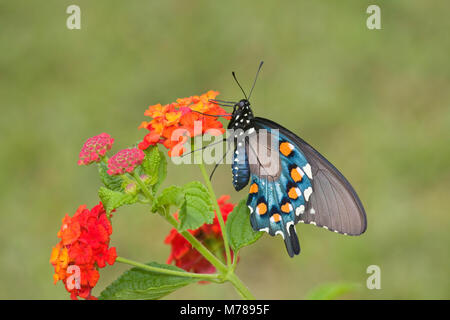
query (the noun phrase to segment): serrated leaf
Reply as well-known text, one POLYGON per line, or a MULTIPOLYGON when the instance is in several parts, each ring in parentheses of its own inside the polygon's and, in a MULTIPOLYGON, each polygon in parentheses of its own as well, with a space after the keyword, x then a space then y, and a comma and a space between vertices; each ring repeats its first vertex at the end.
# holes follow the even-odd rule
POLYGON ((154 185, 158 182, 159 178, 159 168, 161 160, 161 155, 158 149, 159 148, 155 146, 148 148, 145 152, 146 156, 142 164, 142 167, 145 174, 147 174, 150 178, 149 184, 153 186, 154 185))
POLYGON ((196 229, 205 223, 209 224, 213 222, 214 217, 214 213, 211 200, 207 189, 204 185, 197 181, 194 181, 187 184, 183 187, 184 199, 179 212, 180 226, 181 231, 196 229))
POLYGON ((242 247, 247 246, 255 242, 262 236, 262 232, 254 231, 250 223, 250 212, 246 204, 246 200, 244 199, 239 202, 232 212, 228 215, 226 225, 226 229, 230 244, 231 248, 236 252, 242 248, 242 247))
POLYGON ((359 287, 359 284, 351 283, 331 283, 329 284, 322 284, 315 288, 307 295, 307 299, 312 300, 329 300, 336 299, 339 297, 355 290, 359 287))
POLYGON ((135 195, 123 193, 118 191, 114 191, 104 187, 101 187, 98 192, 98 194, 107 212, 107 213, 111 213, 115 209, 127 204, 134 204, 137 200, 137 196, 135 195))
MULTIPOLYGON (((101 292, 99 299, 115 300, 124 299, 153 300, 161 298, 180 288, 197 281, 196 279, 156 273, 137 268, 132 268, 124 273, 101 292)), ((155 262, 151 262, 146 265, 167 269, 184 272, 184 270, 177 267, 165 264, 160 264, 155 262)))
POLYGON ((122 185, 123 181, 123 179, 119 176, 112 176, 107 173, 108 168, 106 164, 102 161, 98 163, 98 167, 100 178, 104 185, 109 189, 115 191, 122 191, 123 189, 122 185))
POLYGON ((184 195, 183 188, 178 186, 173 185, 166 188, 165 188, 155 200, 152 207, 152 211, 154 212, 158 211, 158 208, 173 205, 179 207, 181 206, 184 200, 184 195))

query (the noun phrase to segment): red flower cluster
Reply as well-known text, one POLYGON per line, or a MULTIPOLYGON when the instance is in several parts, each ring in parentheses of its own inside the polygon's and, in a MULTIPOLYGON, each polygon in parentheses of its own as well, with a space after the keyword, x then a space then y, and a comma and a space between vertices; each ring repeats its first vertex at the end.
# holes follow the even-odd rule
POLYGON ((96 299, 91 294, 91 290, 96 284, 99 278, 99 274, 98 269, 105 267, 107 263, 111 265, 114 263, 117 256, 115 247, 109 247, 110 237, 112 230, 111 222, 108 219, 102 203, 98 204, 90 210, 84 205, 80 206, 72 218, 66 214, 62 221, 62 226, 57 236, 62 240, 52 249, 50 262, 54 267, 55 271, 54 278, 55 283, 60 280, 65 284, 66 290, 71 293, 71 298, 76 300, 78 296, 87 299, 96 299))
MULTIPOLYGON (((178 233, 176 229, 172 229, 166 238, 164 243, 171 245, 172 250, 167 261, 168 264, 175 262, 175 265, 189 272, 202 273, 213 273, 216 271, 215 267, 198 252, 182 235, 178 233)), ((223 237, 217 216, 214 219, 212 224, 206 224, 195 230, 190 230, 188 231, 199 240, 211 251, 225 258, 225 250, 223 242, 223 237)), ((226 221, 228 214, 232 212, 235 205, 227 202, 231 196, 224 195, 217 200, 219 205, 223 219, 226 221)))
POLYGON ((110 169, 106 172, 110 175, 121 175, 125 173, 131 173, 138 166, 144 161, 145 155, 143 151, 139 149, 135 148, 130 149, 125 149, 120 151, 113 156, 108 160, 108 169, 110 169))
POLYGON ((139 128, 145 128, 150 131, 139 145, 140 150, 145 150, 150 146, 159 143, 163 144, 169 151, 169 156, 181 156, 185 150, 180 146, 185 143, 188 139, 206 132, 216 135, 223 134, 225 130, 221 122, 218 121, 218 117, 208 116, 206 115, 221 115, 228 114, 219 106, 208 100, 213 99, 220 93, 211 90, 200 96, 192 96, 187 98, 177 99, 177 101, 163 106, 160 104, 150 106, 143 114, 152 118, 151 122, 142 122, 139 128), (194 125, 198 121, 201 126, 201 130, 195 130, 194 125), (174 150, 175 146, 179 146, 179 150, 174 150), (174 133, 175 129, 179 131, 174 133))
POLYGON ((87 140, 83 146, 79 155, 78 165, 88 165, 94 162, 99 162, 105 155, 108 150, 110 150, 114 142, 114 140, 111 136, 106 133, 102 133, 102 134, 92 137, 87 140))

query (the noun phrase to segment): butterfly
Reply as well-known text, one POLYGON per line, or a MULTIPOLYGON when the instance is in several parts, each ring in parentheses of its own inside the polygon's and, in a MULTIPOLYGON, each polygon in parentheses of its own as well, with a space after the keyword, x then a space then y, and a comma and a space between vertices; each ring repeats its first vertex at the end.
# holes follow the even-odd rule
POLYGON ((237 102, 220 100, 210 100, 220 105, 234 108, 227 128, 233 132, 230 136, 234 143, 232 162, 233 185, 236 191, 242 190, 245 186, 250 185, 247 205, 250 211, 250 224, 255 231, 264 231, 272 236, 279 235, 283 238, 287 252, 290 257, 300 254, 300 245, 295 227, 297 223, 311 224, 337 233, 356 236, 365 232, 367 225, 365 210, 355 190, 344 176, 329 161, 310 145, 294 133, 273 121, 254 116, 250 103, 250 98, 263 63, 261 61, 252 88, 248 97, 237 80, 235 73, 231 73, 244 94, 245 98, 237 102))

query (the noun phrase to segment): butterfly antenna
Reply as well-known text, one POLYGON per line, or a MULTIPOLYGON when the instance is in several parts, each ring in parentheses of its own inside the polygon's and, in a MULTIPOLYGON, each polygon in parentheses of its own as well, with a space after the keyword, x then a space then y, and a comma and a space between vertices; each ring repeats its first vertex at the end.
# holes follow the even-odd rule
POLYGON ((245 92, 240 84, 237 79, 234 71, 233 70, 232 74, 236 82, 240 88, 244 95, 247 100, 248 100, 247 96, 245 92))
POLYGON ((261 61, 258 69, 256 74, 254 82, 249 95, 248 100, 249 100, 252 94, 252 92, 255 86, 259 73, 263 65, 264 61, 261 61))

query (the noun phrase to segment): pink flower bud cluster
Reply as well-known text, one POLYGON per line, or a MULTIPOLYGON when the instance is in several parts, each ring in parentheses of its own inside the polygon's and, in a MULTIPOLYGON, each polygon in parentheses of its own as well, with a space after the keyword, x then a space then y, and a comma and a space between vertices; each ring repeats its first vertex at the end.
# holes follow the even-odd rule
POLYGON ((114 142, 114 140, 110 135, 106 133, 102 133, 102 134, 92 137, 87 140, 83 146, 79 155, 78 165, 88 165, 94 162, 99 162, 105 155, 108 150, 110 150, 114 142))
POLYGON ((108 160, 108 169, 107 173, 110 175, 120 175, 125 173, 129 173, 133 172, 135 168, 141 164, 144 160, 145 154, 142 150, 135 148, 125 149, 120 151, 108 160))

